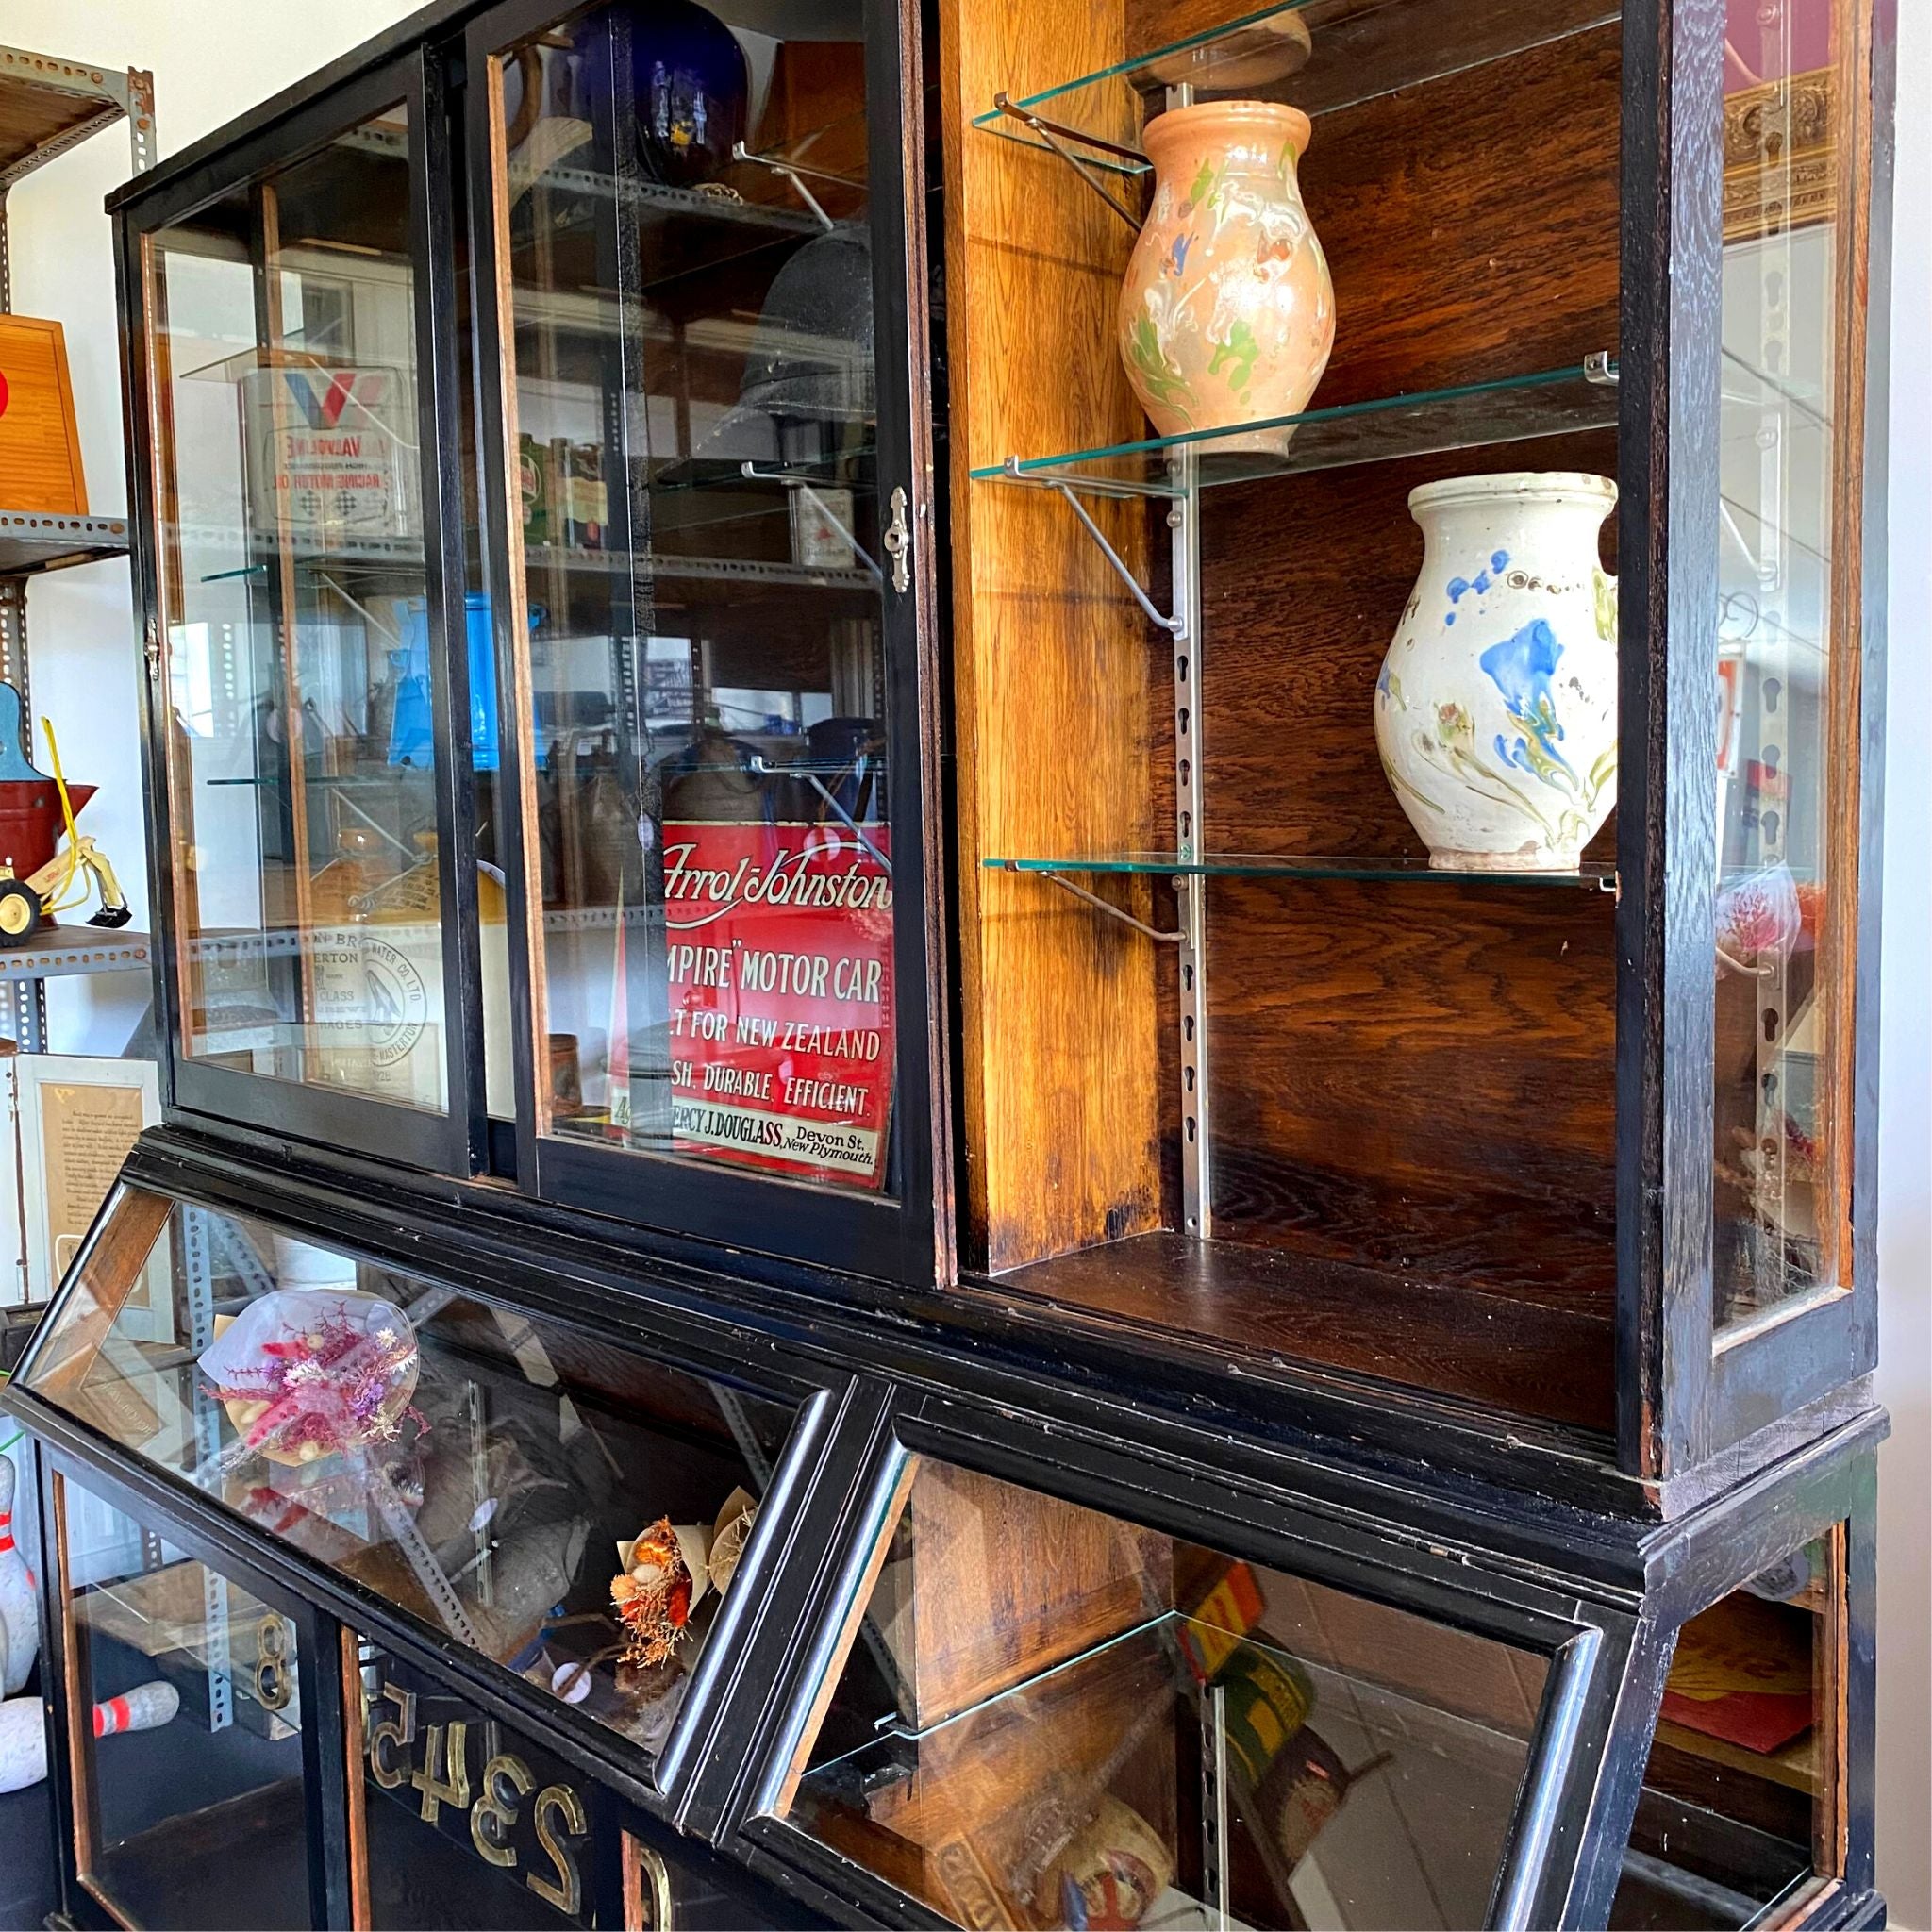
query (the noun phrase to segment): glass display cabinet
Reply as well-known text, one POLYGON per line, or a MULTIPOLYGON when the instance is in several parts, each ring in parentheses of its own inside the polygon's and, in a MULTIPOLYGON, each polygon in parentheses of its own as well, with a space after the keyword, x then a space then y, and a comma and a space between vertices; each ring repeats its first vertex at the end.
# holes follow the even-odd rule
POLYGON ((165 1101, 4 1398, 50 1447, 44 1561, 68 1904, 84 1923, 195 1924, 237 1854, 285 1915, 326 1924, 957 1924, 974 1927, 1848 1926, 1875 1923, 1871 1818, 1878 770, 1892 0, 444 0, 117 192, 165 1101))
POLYGON ((241 1174, 190 1176, 141 1150, 8 1394, 48 1448, 42 1513, 60 1813, 78 1922, 126 1925, 691 1926, 836 1923, 1013 1927, 1724 1926, 1869 1924, 1873 1417, 1663 1530, 1607 1516, 1530 1524, 1498 1498, 1395 1496, 1330 1461, 1252 1449, 1207 1462, 1201 1425, 1137 1441, 1124 1401, 1047 1389, 1017 1366, 942 1389, 943 1344, 838 1379, 863 1348, 829 1332, 777 1344, 633 1286, 629 1339, 545 1311, 565 1272, 533 1261, 517 1307, 490 1291, 490 1256, 451 1235, 423 1274, 424 1228, 384 1230, 380 1208, 326 1239, 241 1174), (757 1383, 714 1363, 760 1357, 757 1383))
POLYGON ((172 915, 166 1011, 175 1107, 445 1174, 513 1176, 525 1192, 676 1230, 927 1284, 950 1272, 951 1221, 935 1210, 938 941, 924 874, 933 862, 931 414, 923 311, 904 294, 924 213, 908 192, 895 29, 804 1, 731 17, 685 7, 660 44, 625 7, 502 6, 451 21, 447 44, 382 61, 142 202, 124 219, 125 290, 140 317, 132 396, 144 473, 158 888, 172 915))
POLYGON ((1892 35, 1890 0, 1457 6, 1455 0, 1292 0, 1231 20, 1192 0, 908 10, 881 0, 648 8, 453 5, 117 196, 129 333, 171 1119, 363 1176, 411 1169, 491 1208, 594 1214, 612 1242, 872 1306, 886 1297, 976 1334, 1024 1326, 1042 1353, 1304 1416, 1505 1482, 1669 1517, 1870 1405, 1879 614, 1860 594, 1878 555, 1892 35), (1308 288, 1314 333, 1290 383, 1226 279, 1258 221, 1254 288, 1308 288), (1286 130, 1252 179, 1230 126, 1286 130))

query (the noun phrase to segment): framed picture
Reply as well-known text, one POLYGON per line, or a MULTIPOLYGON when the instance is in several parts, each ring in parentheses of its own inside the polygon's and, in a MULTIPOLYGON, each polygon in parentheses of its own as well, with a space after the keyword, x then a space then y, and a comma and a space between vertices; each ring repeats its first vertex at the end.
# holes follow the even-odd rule
MULTIPOLYGON (((27 1302, 44 1302, 58 1284, 141 1131, 159 1120, 157 1069, 151 1061, 25 1053, 12 1058, 17 1088, 21 1199, 27 1302)), ((163 1241, 149 1263, 149 1276, 129 1303, 126 1314, 143 1324, 170 1324, 169 1263, 163 1241)), ((143 1339, 161 1341, 172 1338, 158 1330, 143 1339)))

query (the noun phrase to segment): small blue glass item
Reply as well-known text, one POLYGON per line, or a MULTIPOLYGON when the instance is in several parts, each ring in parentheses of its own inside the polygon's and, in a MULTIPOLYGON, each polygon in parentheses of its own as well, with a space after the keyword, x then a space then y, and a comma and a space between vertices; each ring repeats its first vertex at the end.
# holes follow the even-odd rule
MULTIPOLYGON (((433 762, 433 733, 427 608, 425 599, 408 599, 402 607, 402 646, 390 654, 396 675, 396 690, 387 762, 392 766, 430 767, 433 762)), ((469 675, 469 743, 472 770, 496 771, 499 763, 498 709, 491 603, 487 595, 472 592, 465 597, 469 675)))

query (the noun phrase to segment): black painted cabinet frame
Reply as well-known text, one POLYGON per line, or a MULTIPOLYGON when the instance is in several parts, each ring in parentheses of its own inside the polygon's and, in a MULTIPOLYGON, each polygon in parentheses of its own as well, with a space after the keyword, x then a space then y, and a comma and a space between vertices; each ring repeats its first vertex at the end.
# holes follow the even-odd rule
MULTIPOLYGON (((341 1622, 437 1675, 475 1707, 528 1733, 641 1814, 718 1847, 758 1878, 842 1924, 943 1924, 884 1883, 764 1814, 816 1724, 821 1700, 846 1648, 908 1457, 924 1455, 1548 1657, 1552 1663, 1492 1907, 1492 1923, 1524 1927, 1602 1924, 1615 1890, 1676 1634, 1686 1621, 1814 1538, 1836 1540, 1842 1598, 1828 1617, 1838 1771, 1818 1852, 1819 1873, 1766 1923, 1828 1925, 1878 1923, 1871 1883, 1874 1450, 1884 1424, 1875 1412, 1819 1439, 1668 1526, 1528 1502, 1439 1473, 1368 1479, 1310 1441, 1245 1448, 1205 1421, 1181 1425, 1093 1390, 994 1362, 957 1370, 942 1347, 908 1339, 865 1357, 835 1323, 729 1321, 655 1281, 612 1277, 599 1328, 684 1367, 738 1374, 807 1402, 767 1510, 778 1526, 701 1657, 685 1714, 655 1773, 620 1739, 116 1445, 33 1391, 31 1353, 0 1403, 41 1436, 55 1458, 171 1541, 263 1583, 324 1644, 341 1622)), ((177 1163, 167 1186, 176 1198, 253 1215, 388 1266, 423 1272, 423 1232, 288 1194, 273 1171, 228 1168, 194 1179, 177 1163)), ((520 1250, 481 1228, 449 1234, 435 1251, 437 1280, 501 1297, 520 1250)), ((522 1306, 570 1320, 573 1254, 524 1258, 522 1306)), ((153 1188, 169 1164, 144 1151, 132 1178, 153 1188)), ((335 1888, 328 1807, 317 1883, 335 1888)), ((56 1591, 58 1565, 42 1561, 43 1588, 56 1591)))

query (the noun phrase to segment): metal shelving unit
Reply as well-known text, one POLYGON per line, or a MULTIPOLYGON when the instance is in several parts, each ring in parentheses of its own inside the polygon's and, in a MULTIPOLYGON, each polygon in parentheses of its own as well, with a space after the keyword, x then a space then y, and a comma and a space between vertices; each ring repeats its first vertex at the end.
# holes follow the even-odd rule
MULTIPOLYGON (((6 200, 11 188, 32 172, 117 122, 127 124, 133 173, 153 165, 155 130, 152 75, 133 68, 125 72, 0 45, 0 312, 13 308, 6 200)), ((127 555, 128 532, 125 518, 15 511, 0 506, 0 675, 22 693, 25 732, 32 737, 26 606, 27 580, 41 573, 127 555)), ((45 979, 50 976, 145 968, 150 956, 146 935, 92 930, 84 926, 51 929, 28 947, 0 958, 0 1016, 10 1008, 12 1036, 23 1052, 45 1050, 45 979)))

